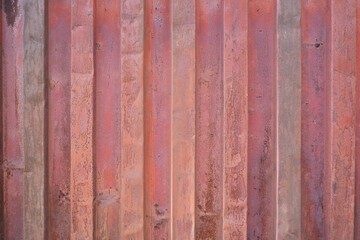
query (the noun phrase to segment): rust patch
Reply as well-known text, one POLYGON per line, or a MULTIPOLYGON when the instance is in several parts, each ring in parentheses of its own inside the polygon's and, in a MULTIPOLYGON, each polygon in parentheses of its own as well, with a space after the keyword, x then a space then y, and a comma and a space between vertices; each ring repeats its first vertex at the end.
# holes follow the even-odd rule
POLYGON ((18 0, 4 0, 4 5, 3 9, 6 15, 6 18, 8 26, 12 26, 13 27, 16 20, 16 18, 18 14, 18 0))

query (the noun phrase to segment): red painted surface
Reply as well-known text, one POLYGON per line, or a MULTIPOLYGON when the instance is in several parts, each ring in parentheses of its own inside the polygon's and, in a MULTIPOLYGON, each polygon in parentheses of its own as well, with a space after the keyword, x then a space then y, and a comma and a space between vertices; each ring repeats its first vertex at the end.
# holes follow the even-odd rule
POLYGON ((172 48, 171 39, 171 0, 165 0, 157 1, 151 0, 145 0, 145 11, 144 44, 144 122, 146 123, 144 127, 144 167, 145 195, 144 212, 145 216, 144 235, 145 239, 169 239, 171 235, 171 88, 171 78, 172 74, 171 55, 172 48))
POLYGON ((248 21, 247 7, 249 2, 245 0, 239 1, 231 0, 229 1, 224 1, 224 56, 224 122, 224 186, 223 197, 224 201, 223 218, 224 227, 223 238, 231 240, 240 239, 246 239, 247 235, 247 188, 248 178, 247 166, 248 128, 248 100, 247 96, 248 88, 248 37, 247 33, 248 21))
MULTIPOLYGON (((360 193, 359 195, 360 189, 360 132, 360 94, 356 94, 356 132, 355 139, 356 143, 355 162, 355 222, 354 226, 355 232, 354 240, 360 240, 360 193)), ((357 0, 356 15, 357 13, 356 24, 356 46, 360 46, 360 1, 357 0)), ((356 92, 359 93, 360 91, 360 51, 356 51, 356 92)))
POLYGON ((3 171, 2 175, 3 179, 2 184, 3 223, 3 235, 4 239, 23 239, 24 229, 23 221, 24 201, 23 197, 24 187, 24 166, 25 162, 24 157, 24 129, 23 116, 24 96, 23 67, 22 60, 24 53, 23 54, 24 6, 24 1, 19 1, 16 6, 8 6, 6 3, 3 7, 2 20, 3 24, 2 29, 2 99, 2 148, 2 165, 3 171))
POLYGON ((48 239, 70 239, 70 198, 71 194, 70 185, 71 178, 70 177, 70 121, 71 67, 71 1, 61 1, 51 0, 48 4, 48 12, 47 16, 48 20, 47 54, 48 78, 47 90, 48 104, 48 115, 47 156, 48 165, 47 172, 47 204, 46 208, 49 213, 47 217, 48 224, 46 230, 48 239))
POLYGON ((252 239, 275 239, 276 220, 274 222, 276 211, 276 132, 276 50, 276 1, 270 0, 265 1, 255 1, 249 2, 249 29, 248 40, 249 54, 248 61, 249 66, 248 107, 249 116, 248 123, 248 187, 248 206, 248 236, 252 239))
POLYGON ((223 188, 223 155, 224 151, 223 147, 224 139, 223 129, 224 113, 223 104, 224 98, 223 87, 223 64, 222 60, 223 52, 222 48, 223 40, 223 1, 196 1, 196 79, 195 102, 196 106, 195 133, 195 180, 196 184, 195 191, 195 203, 196 207, 195 214, 195 237, 198 239, 218 239, 222 237, 223 233, 223 220, 222 216, 223 202, 222 194, 223 188))
POLYGON ((96 1, 95 24, 95 77, 96 81, 95 86, 96 91, 95 96, 95 147, 95 174, 94 178, 96 179, 95 190, 96 205, 95 206, 95 238, 120 239, 120 205, 119 205, 121 189, 121 140, 121 80, 120 82, 121 73, 121 37, 121 5, 120 1, 96 1))
POLYGON ((302 38, 301 44, 302 50, 302 135, 301 152, 302 160, 301 164, 302 174, 301 198, 302 236, 304 239, 325 238, 324 190, 325 172, 324 166, 326 163, 326 149, 325 145, 326 137, 327 120, 326 115, 326 93, 330 77, 330 63, 329 59, 330 43, 330 16, 329 1, 325 0, 321 1, 302 1, 302 20, 301 24, 302 38))
POLYGON ((66 239, 336 239, 360 239, 360 148, 359 65, 360 59, 359 0, 353 0, 264 0, 173 0, 80 0, 57 0, 41 1, 7 0, 2 2, 1 17, 1 108, 0 239, 66 239), (30 230, 39 227, 41 233, 30 230))

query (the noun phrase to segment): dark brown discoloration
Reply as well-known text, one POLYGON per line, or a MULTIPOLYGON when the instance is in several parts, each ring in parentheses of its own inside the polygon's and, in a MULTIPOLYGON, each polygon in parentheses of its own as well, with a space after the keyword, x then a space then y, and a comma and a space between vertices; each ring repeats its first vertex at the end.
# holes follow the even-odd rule
POLYGON ((18 13, 19 4, 18 6, 18 0, 4 0, 2 6, 3 10, 6 15, 7 24, 13 27, 16 20, 18 13))

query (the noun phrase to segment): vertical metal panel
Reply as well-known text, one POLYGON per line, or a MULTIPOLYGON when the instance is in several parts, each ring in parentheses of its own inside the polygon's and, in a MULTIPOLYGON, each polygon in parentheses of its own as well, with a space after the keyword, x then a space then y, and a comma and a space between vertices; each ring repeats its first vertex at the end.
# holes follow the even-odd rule
POLYGON ((24 1, 3 1, 2 5, 3 9, 2 20, 2 84, 2 125, 3 129, 2 133, 3 149, 2 153, 3 189, 3 194, 4 239, 24 239, 24 167, 25 162, 24 157, 24 96, 24 68, 23 64, 24 50, 24 1))
POLYGON ((356 91, 356 80, 355 76, 356 62, 356 27, 356 0, 342 0, 340 1, 331 1, 331 72, 328 91, 328 116, 327 137, 327 150, 326 185, 326 196, 329 206, 325 207, 327 220, 326 229, 326 239, 354 239, 354 208, 355 186, 355 137, 356 101, 355 97, 356 91))
POLYGON ((224 219, 224 239, 247 239, 247 157, 248 127, 248 106, 247 102, 248 82, 248 34, 248 11, 247 13, 248 2, 245 0, 238 1, 234 0, 224 0, 224 7, 224 98, 224 175, 224 205, 223 209, 224 219))
POLYGON ((25 183, 24 201, 25 207, 24 211, 25 239, 44 239, 45 220, 44 211, 44 157, 45 153, 44 148, 44 107, 45 101, 44 70, 45 66, 44 64, 45 22, 44 1, 24 0, 24 7, 25 10, 24 15, 24 146, 25 168, 24 185, 25 183))
POLYGON ((72 0, 71 33, 71 98, 70 111, 71 151, 71 178, 70 182, 71 190, 71 239, 93 239, 93 139, 93 88, 94 84, 93 21, 93 0, 84 0, 82 1, 72 0))
POLYGON ((145 145, 145 161, 144 165, 145 175, 145 202, 144 206, 145 222, 145 239, 169 239, 171 235, 171 127, 171 96, 172 64, 171 53, 172 49, 171 26, 172 6, 170 0, 163 0, 159 1, 151 0, 145 0, 145 15, 144 70, 144 97, 145 145))
POLYGON ((121 110, 122 114, 121 133, 121 143, 122 147, 121 164, 121 205, 122 209, 121 216, 121 239, 136 240, 140 240, 144 238, 144 212, 143 208, 144 204, 144 89, 143 84, 144 66, 144 43, 143 39, 144 33, 144 2, 141 0, 124 0, 121 7, 122 11, 121 50, 121 77, 122 101, 121 110))
POLYGON ((121 3, 118 1, 96 1, 94 10, 95 28, 95 77, 96 81, 95 88, 95 97, 96 101, 95 108, 95 162, 94 170, 95 186, 95 196, 96 200, 95 211, 95 239, 120 239, 120 213, 121 169, 121 102, 121 43, 120 33, 121 31, 121 3))
POLYGON ((360 193, 359 195, 360 189, 360 93, 360 52, 358 49, 360 45, 360 0, 356 0, 356 49, 357 47, 356 54, 356 95, 355 93, 356 101, 356 123, 355 148, 356 146, 355 153, 355 219, 354 230, 355 228, 354 235, 355 233, 354 240, 360 240, 360 193))
POLYGON ((223 22, 224 0, 219 0, 213 1, 201 0, 196 2, 196 79, 195 102, 196 106, 195 155, 195 203, 196 207, 195 216, 195 235, 196 239, 221 239, 223 236, 223 219, 222 215, 223 211, 223 156, 224 152, 223 145, 224 140, 223 127, 224 116, 223 69, 223 22))
POLYGON ((324 167, 326 160, 326 151, 325 147, 326 135, 326 91, 329 80, 330 60, 329 62, 331 40, 330 42, 330 8, 328 0, 315 1, 315 0, 308 1, 302 0, 302 20, 301 24, 302 46, 302 113, 302 123, 301 132, 302 136, 301 149, 301 176, 302 180, 301 195, 302 239, 325 238, 324 201, 324 167))
POLYGON ((249 0, 158 0, 48 0, 1 0, 1 108, 0 239, 260 239, 359 239, 360 186, 359 133, 359 43, 359 0, 249 0))
POLYGON ((248 187, 248 226, 247 230, 249 239, 274 239, 276 232, 276 152, 276 84, 276 1, 272 0, 261 1, 259 0, 249 1, 249 35, 248 43, 249 51, 248 55, 249 63, 248 93, 249 101, 248 109, 249 113, 248 124, 248 187))
POLYGON ((279 0, 277 8, 277 99, 277 190, 277 239, 300 239, 301 235, 301 216, 300 212, 301 204, 301 176, 300 172, 301 148, 301 39, 300 30, 301 2, 297 0, 279 0))
POLYGON ((70 115, 71 71, 71 4, 70 0, 63 1, 55 0, 49 0, 47 7, 47 72, 47 109, 47 139, 47 172, 44 174, 47 175, 46 209, 47 213, 46 238, 51 239, 70 239, 70 199, 71 195, 70 188, 70 115))
POLYGON ((173 171, 172 182, 173 189, 172 193, 173 225, 173 239, 194 239, 195 207, 195 114, 195 8, 196 0, 177 0, 173 2, 173 20, 172 24, 173 28, 173 71, 172 94, 172 153, 173 163, 172 167, 173 171))

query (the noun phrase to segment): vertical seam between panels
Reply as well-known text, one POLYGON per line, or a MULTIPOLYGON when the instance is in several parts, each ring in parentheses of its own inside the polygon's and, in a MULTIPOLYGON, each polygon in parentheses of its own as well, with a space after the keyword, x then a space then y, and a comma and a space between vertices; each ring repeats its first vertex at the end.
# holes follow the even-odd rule
POLYGON ((221 37, 222 37, 221 41, 222 53, 221 66, 221 70, 222 88, 223 86, 222 93, 222 102, 223 106, 222 113, 222 149, 222 163, 223 167, 222 172, 222 202, 223 200, 222 207, 222 239, 224 239, 225 231, 225 213, 226 205, 225 207, 226 185, 225 187, 226 181, 225 182, 226 174, 226 170, 225 172, 226 164, 226 149, 225 145, 226 127, 227 126, 225 118, 226 110, 226 93, 225 82, 226 84, 225 75, 225 62, 224 64, 225 58, 225 42, 224 38, 225 30, 224 31, 225 25, 225 1, 227 0, 222 0, 222 25, 221 32, 222 30, 221 37))
POLYGON ((277 240, 278 238, 279 231, 278 227, 279 223, 279 160, 280 162, 279 155, 279 88, 279 72, 278 74, 279 68, 279 63, 278 59, 279 55, 278 53, 279 47, 279 41, 278 27, 279 25, 278 20, 279 18, 278 13, 279 13, 278 9, 280 5, 279 2, 281 0, 277 0, 275 3, 276 5, 275 10, 276 12, 275 17, 276 15, 275 24, 275 58, 275 70, 276 68, 274 80, 275 78, 275 91, 276 103, 275 128, 276 134, 275 139, 276 137, 275 145, 276 143, 275 149, 276 169, 276 173, 275 196, 275 239, 277 240))
POLYGON ((171 64, 171 80, 170 78, 171 84, 171 96, 170 117, 170 168, 170 210, 171 208, 170 215, 170 239, 173 239, 173 186, 173 176, 174 178, 173 171, 173 121, 173 106, 174 80, 174 62, 173 41, 174 41, 173 34, 173 27, 174 23, 173 18, 173 1, 170 0, 170 26, 171 24, 170 33, 170 39, 171 37, 170 46, 171 64))

